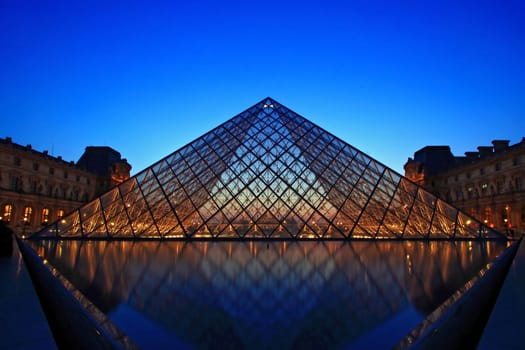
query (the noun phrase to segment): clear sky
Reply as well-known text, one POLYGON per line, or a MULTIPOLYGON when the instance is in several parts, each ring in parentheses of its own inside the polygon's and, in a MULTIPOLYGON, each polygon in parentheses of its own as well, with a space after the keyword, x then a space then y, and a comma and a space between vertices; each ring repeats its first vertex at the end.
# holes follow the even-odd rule
POLYGON ((454 154, 461 155, 495 139, 509 139, 513 145, 525 135, 525 0, 427 1, 423 0, 289 1, 180 1, 0 0, 0 137, 11 136, 14 141, 76 162, 87 146, 108 145, 119 151, 133 166, 132 173, 136 173, 261 100, 269 96, 402 174, 407 157, 426 145, 450 145, 454 154))

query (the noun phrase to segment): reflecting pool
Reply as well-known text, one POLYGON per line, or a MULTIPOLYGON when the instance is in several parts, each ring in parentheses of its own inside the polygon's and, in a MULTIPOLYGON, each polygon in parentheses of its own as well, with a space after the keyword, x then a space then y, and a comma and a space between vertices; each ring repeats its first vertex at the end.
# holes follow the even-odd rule
POLYGON ((504 250, 507 243, 489 242, 412 241, 306 242, 242 242, 66 241, 37 241, 29 243, 143 349, 172 348, 202 349, 211 348, 252 349, 387 348, 394 345, 447 298, 504 250))

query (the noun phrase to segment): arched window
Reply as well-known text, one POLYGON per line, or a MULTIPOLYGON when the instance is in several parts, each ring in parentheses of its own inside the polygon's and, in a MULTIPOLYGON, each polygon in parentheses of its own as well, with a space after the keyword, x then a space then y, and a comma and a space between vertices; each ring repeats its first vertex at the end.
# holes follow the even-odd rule
POLYGON ((46 225, 49 221, 49 216, 50 212, 49 208, 43 208, 41 214, 41 223, 42 225, 46 225))
POLYGON ((31 218, 33 210, 32 207, 28 206, 26 206, 25 208, 24 206, 23 218, 23 222, 27 224, 30 224, 31 222, 31 218))
POLYGON ((60 219, 64 216, 64 210, 60 209, 57 211, 57 218, 60 219))
POLYGON ((11 204, 7 204, 3 206, 3 211, 1 220, 7 223, 10 223, 11 221, 13 209, 13 207, 11 204))

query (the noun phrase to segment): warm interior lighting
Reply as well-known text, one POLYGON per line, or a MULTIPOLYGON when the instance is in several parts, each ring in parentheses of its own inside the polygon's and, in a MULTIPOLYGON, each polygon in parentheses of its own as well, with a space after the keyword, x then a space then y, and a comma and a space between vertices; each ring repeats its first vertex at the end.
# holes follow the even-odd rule
MULTIPOLYGON (((180 149, 134 177, 132 183, 123 184, 71 213, 63 220, 63 209, 57 212, 62 224, 67 224, 60 233, 66 236, 99 237, 119 230, 123 237, 154 238, 175 236, 213 238, 338 238, 388 239, 393 238, 417 238, 429 235, 441 238, 455 238, 457 233, 468 238, 478 237, 482 234, 476 226, 475 215, 465 216, 430 193, 397 175, 389 169, 276 102, 267 99, 217 128, 180 149), (131 184, 141 190, 128 188, 131 184)), ((52 234, 53 227, 48 227, 41 235, 52 234)), ((31 222, 34 218, 27 214, 24 221, 31 222)), ((476 191, 476 187, 470 184, 469 191, 476 191)), ((488 223, 493 217, 485 215, 488 223)))

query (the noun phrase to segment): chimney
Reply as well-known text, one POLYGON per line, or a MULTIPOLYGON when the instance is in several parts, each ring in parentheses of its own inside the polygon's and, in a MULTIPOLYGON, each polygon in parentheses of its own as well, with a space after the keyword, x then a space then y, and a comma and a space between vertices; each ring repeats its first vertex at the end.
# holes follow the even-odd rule
POLYGON ((480 158, 485 158, 483 157, 489 156, 491 155, 493 151, 493 147, 491 146, 478 146, 477 149, 478 149, 480 158))
POLYGON ((495 152, 500 152, 506 150, 509 146, 509 140, 493 140, 492 142, 494 149, 495 152))

